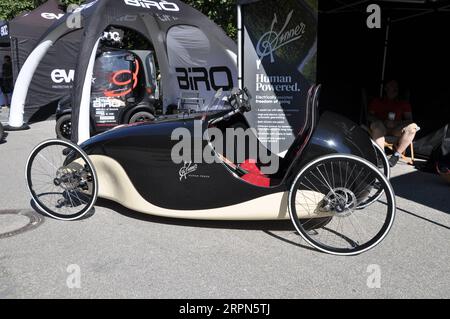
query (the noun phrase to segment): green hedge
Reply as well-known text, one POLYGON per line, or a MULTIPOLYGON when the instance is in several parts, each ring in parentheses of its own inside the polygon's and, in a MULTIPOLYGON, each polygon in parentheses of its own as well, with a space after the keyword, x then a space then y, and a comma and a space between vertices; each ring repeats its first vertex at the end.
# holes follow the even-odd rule
MULTIPOLYGON (((232 38, 236 38, 237 31, 236 26, 236 4, 234 0, 217 0, 213 1, 207 0, 185 0, 185 2, 191 5, 199 10, 209 17, 224 29, 232 38)), ((0 20, 10 20, 19 14, 23 12, 32 10, 47 1, 45 0, 0 0, 0 20)), ((74 3, 79 4, 84 1, 79 0, 59 0, 62 4, 66 5, 74 3)))

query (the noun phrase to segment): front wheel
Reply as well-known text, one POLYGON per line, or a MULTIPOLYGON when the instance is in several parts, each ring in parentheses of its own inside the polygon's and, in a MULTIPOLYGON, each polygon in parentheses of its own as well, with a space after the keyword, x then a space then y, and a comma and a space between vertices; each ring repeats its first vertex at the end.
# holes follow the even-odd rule
POLYGON ((77 146, 69 142, 61 140, 51 140, 42 143, 35 148, 29 157, 26 168, 26 178, 28 187, 33 200, 39 210, 44 213, 56 219, 69 221, 79 219, 85 216, 94 207, 98 193, 98 180, 95 170, 91 161, 85 153, 77 146))
POLYGON ((363 159, 350 155, 338 155, 323 156, 309 164, 300 171, 292 185, 289 195, 289 209, 291 220, 299 234, 312 246, 321 251, 335 255, 348 256, 360 254, 377 246, 387 235, 392 227, 395 216, 396 209, 394 192, 387 178, 377 167, 363 159), (380 196, 372 204, 362 208, 361 204, 371 197, 375 186, 380 196), (318 225, 317 220, 327 221, 318 225))

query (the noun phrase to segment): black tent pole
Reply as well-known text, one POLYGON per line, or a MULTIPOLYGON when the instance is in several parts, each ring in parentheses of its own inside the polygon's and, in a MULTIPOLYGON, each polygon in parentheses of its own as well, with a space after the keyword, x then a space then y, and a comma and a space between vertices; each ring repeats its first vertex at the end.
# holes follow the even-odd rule
POLYGON ((243 32, 242 11, 242 7, 239 3, 237 6, 237 17, 238 23, 237 21, 238 27, 237 25, 238 33, 238 83, 239 89, 243 89, 243 32))
POLYGON ((390 30, 391 24, 391 19, 389 18, 387 19, 386 32, 384 48, 384 52, 382 70, 381 78, 380 93, 380 97, 384 96, 383 95, 384 89, 384 85, 386 74, 386 70, 387 60, 389 45, 390 30))

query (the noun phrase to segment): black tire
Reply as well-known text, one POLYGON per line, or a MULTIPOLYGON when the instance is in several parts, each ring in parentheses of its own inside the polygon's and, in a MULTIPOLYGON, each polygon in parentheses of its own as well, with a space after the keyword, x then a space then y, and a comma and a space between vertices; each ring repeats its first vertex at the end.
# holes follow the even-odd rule
POLYGON ((377 144, 372 140, 372 143, 376 154, 377 160, 377 166, 380 169, 389 181, 391 177, 391 168, 389 164, 389 160, 384 150, 377 144))
POLYGON ((0 142, 4 141, 3 140, 4 134, 4 129, 2 124, 0 122, 0 142))
POLYGON ((311 221, 307 220, 308 219, 303 220, 301 219, 300 221, 306 231, 310 231, 322 228, 326 226, 332 221, 333 217, 327 217, 323 218, 318 218, 311 221))
POLYGON ((130 124, 146 122, 151 122, 155 120, 155 119, 154 115, 149 112, 142 111, 136 113, 131 117, 129 122, 130 124))
POLYGON ((93 164, 87 155, 77 146, 67 141, 59 140, 50 140, 42 143, 37 146, 30 155, 26 167, 26 173, 27 185, 33 200, 39 210, 55 219, 69 221, 80 219, 86 215, 94 206, 98 195, 98 179, 93 164))
POLYGON ((306 166, 300 171, 292 185, 289 195, 289 210, 291 219, 297 231, 306 242, 320 251, 335 255, 348 256, 360 254, 374 248, 386 237, 393 225, 396 210, 395 197, 392 187, 382 172, 372 164, 356 156, 335 154, 319 158, 306 166), (377 183, 382 191, 382 199, 362 209, 358 208, 358 204, 368 196, 368 190, 373 188, 374 183, 377 183))
MULTIPOLYGON (((372 142, 376 154, 377 162, 377 166, 380 171, 385 175, 389 181, 391 177, 391 168, 387 157, 383 149, 378 146, 373 140, 372 142)), ((374 190, 371 195, 367 197, 367 199, 362 202, 358 204, 358 209, 363 209, 368 206, 372 205, 374 203, 379 200, 379 199, 383 194, 383 190, 377 187, 379 186, 375 184, 374 190)))
POLYGON ((65 114, 58 119, 56 123, 55 130, 58 139, 70 141, 71 139, 72 127, 71 114, 65 114))

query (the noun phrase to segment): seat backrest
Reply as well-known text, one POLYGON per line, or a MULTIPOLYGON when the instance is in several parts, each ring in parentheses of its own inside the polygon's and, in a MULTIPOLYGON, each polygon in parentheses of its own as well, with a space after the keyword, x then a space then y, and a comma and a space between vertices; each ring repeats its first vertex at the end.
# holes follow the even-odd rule
POLYGON ((305 123, 304 127, 299 133, 293 144, 289 150, 285 157, 282 161, 282 168, 283 178, 285 178, 290 174, 288 174, 294 165, 296 161, 301 155, 310 140, 317 125, 319 120, 319 100, 321 89, 321 85, 313 85, 308 92, 307 103, 305 115, 306 116, 305 123))
POLYGON ((313 93, 311 109, 312 107, 312 130, 314 130, 317 125, 319 121, 319 107, 320 97, 322 86, 321 84, 314 86, 313 93))

